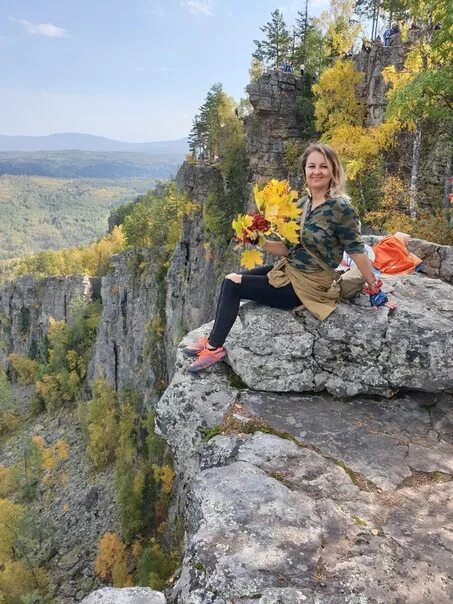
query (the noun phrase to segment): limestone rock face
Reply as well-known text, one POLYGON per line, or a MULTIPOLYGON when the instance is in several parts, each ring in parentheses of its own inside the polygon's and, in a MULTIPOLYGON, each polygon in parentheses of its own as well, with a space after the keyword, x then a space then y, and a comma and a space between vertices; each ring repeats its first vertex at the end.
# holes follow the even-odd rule
POLYGON ((326 390, 334 395, 346 397, 361 394, 378 394, 382 396, 391 396, 400 389, 413 389, 428 392, 438 392, 453 388, 453 301, 451 285, 416 274, 403 277, 385 277, 384 286, 398 304, 397 312, 391 313, 385 308, 374 310, 370 308, 367 295, 357 296, 353 304, 340 303, 328 319, 320 322, 305 311, 297 320, 288 312, 249 304, 242 306, 240 316, 226 342, 230 364, 247 385, 255 389, 281 392, 326 390))
POLYGON ((102 278, 102 314, 97 336, 93 362, 90 368, 90 378, 101 375, 118 390, 133 387, 143 394, 146 402, 156 400, 156 380, 162 360, 160 353, 150 358, 152 352, 149 343, 155 332, 162 328, 158 318, 160 313, 164 308, 164 284, 165 272, 158 251, 144 251, 142 256, 129 252, 112 257, 110 274, 102 278))
MULTIPOLYGON (((268 392, 234 389, 231 371, 222 363, 195 377, 185 371, 189 361, 179 354, 173 379, 157 407, 156 423, 175 453, 178 478, 185 493, 185 514, 187 526, 187 545, 181 572, 170 599, 180 604, 229 604, 233 602, 271 604, 313 602, 321 604, 358 604, 374 602, 420 604, 451 602, 453 595, 449 574, 451 564, 448 529, 452 492, 452 397, 447 394, 405 394, 388 401, 370 397, 345 402, 328 395, 268 392)), ((200 335, 205 329, 190 334, 190 340, 200 335)))
POLYGON ((225 187, 220 171, 214 165, 202 164, 195 165, 185 162, 178 173, 177 183, 200 208, 184 220, 182 236, 175 249, 166 278, 167 287, 166 302, 166 342, 168 374, 172 374, 176 348, 183 335, 212 319, 214 312, 214 305, 219 282, 228 271, 237 268, 237 262, 233 254, 226 254, 227 250, 217 249, 206 236, 203 214, 203 207, 209 195, 215 195, 225 187))
POLYGON ((35 356, 47 333, 49 318, 53 318, 57 320, 67 320, 72 304, 81 299, 91 301, 98 288, 98 280, 80 275, 66 277, 49 277, 41 280, 30 276, 21 277, 0 287, 0 364, 7 365, 7 356, 12 353, 29 356, 35 356))
POLYGON ((284 143, 289 140, 300 138, 302 134, 298 122, 296 112, 296 101, 302 90, 301 80, 293 74, 282 72, 278 70, 270 70, 253 83, 246 87, 254 112, 246 120, 247 150, 250 161, 250 166, 254 181, 265 182, 272 178, 282 179, 287 178, 287 170, 284 164, 284 143))
POLYGON ((385 96, 388 88, 385 84, 382 75, 383 68, 393 64, 397 70, 402 70, 409 45, 410 44, 402 42, 400 35, 393 35, 390 40, 390 44, 386 47, 372 43, 370 52, 361 51, 354 58, 357 70, 364 73, 365 77, 363 82, 358 88, 359 97, 365 104, 367 109, 366 126, 373 126, 379 125, 383 121, 385 110, 387 104, 385 96))
POLYGON ((83 599, 81 604, 165 604, 166 602, 165 596, 162 593, 154 591, 148 588, 104 588, 90 594, 90 595, 83 599))
POLYGON ((203 164, 193 165, 185 162, 177 174, 177 181, 180 187, 188 194, 190 199, 199 205, 199 210, 184 220, 182 237, 175 249, 167 277, 166 316, 166 337, 167 361, 170 372, 173 366, 176 346, 184 334, 211 319, 217 284, 215 255, 206 240, 203 216, 203 206, 210 194, 215 195, 216 190, 223 190, 223 181, 219 170, 213 166, 203 164))

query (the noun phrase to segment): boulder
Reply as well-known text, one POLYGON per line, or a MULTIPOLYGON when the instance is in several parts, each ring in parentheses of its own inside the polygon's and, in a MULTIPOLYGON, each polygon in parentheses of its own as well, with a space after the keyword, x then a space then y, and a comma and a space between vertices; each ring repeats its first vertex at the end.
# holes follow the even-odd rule
MULTIPOLYGON (((448 522, 451 515, 453 445, 452 441, 453 399, 449 394, 405 393, 390 401, 374 396, 360 396, 346 402, 328 394, 278 393, 238 388, 238 378, 225 363, 194 376, 186 371, 189 361, 179 353, 172 382, 156 407, 156 423, 174 452, 187 529, 187 544, 181 572, 170 599, 178 604, 290 604, 306 602, 322 604, 363 603, 447 604, 453 597, 448 522)), ((198 337, 206 328, 190 334, 190 339, 198 337)))
POLYGON ((375 394, 390 397, 403 388, 430 392, 442 392, 453 388, 453 299, 451 286, 437 279, 430 279, 418 274, 401 277, 385 277, 384 288, 392 292, 391 298, 398 303, 398 310, 392 313, 387 308, 371 309, 366 295, 358 295, 352 304, 341 303, 327 320, 320 322, 305 311, 300 318, 293 317, 291 313, 248 303, 241 307, 240 315, 226 343, 229 361, 233 369, 250 388, 274 392, 318 392, 325 390, 336 396, 347 397, 363 394, 375 394))

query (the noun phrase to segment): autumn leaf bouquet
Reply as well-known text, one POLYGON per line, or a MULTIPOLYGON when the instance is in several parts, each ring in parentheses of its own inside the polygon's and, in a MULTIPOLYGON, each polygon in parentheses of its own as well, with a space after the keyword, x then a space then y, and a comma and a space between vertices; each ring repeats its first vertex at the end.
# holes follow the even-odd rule
MULTIPOLYGON (((259 245, 263 243, 265 238, 272 235, 277 237, 284 243, 299 243, 299 224, 298 219, 302 210, 296 206, 298 195, 296 191, 291 190, 288 182, 273 179, 260 191, 258 185, 254 185, 254 197, 257 209, 256 213, 239 214, 232 223, 236 239, 240 245, 244 247, 248 244, 259 245)), ((241 266, 250 269, 263 264, 263 254, 257 249, 244 249, 241 256, 241 266)))

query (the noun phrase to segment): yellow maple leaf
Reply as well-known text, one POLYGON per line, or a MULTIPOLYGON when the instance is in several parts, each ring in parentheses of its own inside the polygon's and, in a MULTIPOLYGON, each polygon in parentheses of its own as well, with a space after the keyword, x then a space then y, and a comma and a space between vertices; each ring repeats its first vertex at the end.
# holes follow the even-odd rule
POLYGON ((241 265, 249 270, 255 267, 263 264, 263 257, 262 253, 255 249, 246 250, 242 253, 241 260, 241 265))
POLYGON ((253 189, 254 193, 254 197, 256 205, 259 211, 262 211, 264 207, 264 194, 265 196, 264 189, 260 191, 257 184, 255 184, 253 189))
POLYGON ((279 222, 277 225, 277 231, 279 235, 289 242, 295 244, 299 243, 299 224, 295 221, 287 221, 283 222, 279 222))
POLYGON ((243 234, 243 230, 248 228, 253 222, 253 218, 249 215, 239 214, 236 219, 232 221, 232 226, 238 238, 242 239, 243 234))
POLYGON ((278 204, 272 204, 274 205, 267 204, 264 210, 264 215, 265 219, 271 222, 275 220, 278 217, 280 208, 278 204))

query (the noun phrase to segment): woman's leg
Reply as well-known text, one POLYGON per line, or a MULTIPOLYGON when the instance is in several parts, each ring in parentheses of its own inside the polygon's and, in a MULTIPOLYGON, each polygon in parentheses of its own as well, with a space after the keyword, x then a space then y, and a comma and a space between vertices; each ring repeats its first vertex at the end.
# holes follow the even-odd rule
MULTIPOLYGON (((272 265, 265 265, 263 266, 259 266, 255 268, 248 271, 244 271, 241 275, 242 278, 245 275, 266 275, 273 268, 272 265)), ((220 291, 214 319, 214 324, 216 323, 218 316, 220 305, 220 301, 222 297, 225 284, 229 282, 230 279, 224 278, 220 291)))
MULTIPOLYGON (((280 288, 276 288, 270 285, 267 278, 268 269, 264 274, 249 273, 243 274, 240 283, 236 283, 227 277, 223 282, 215 318, 214 325, 208 340, 209 345, 216 348, 223 346, 226 338, 233 325, 238 313, 241 299, 252 300, 268 306, 284 309, 291 309, 301 304, 290 284, 280 288)), ((260 267, 261 270, 269 267, 260 267)))

